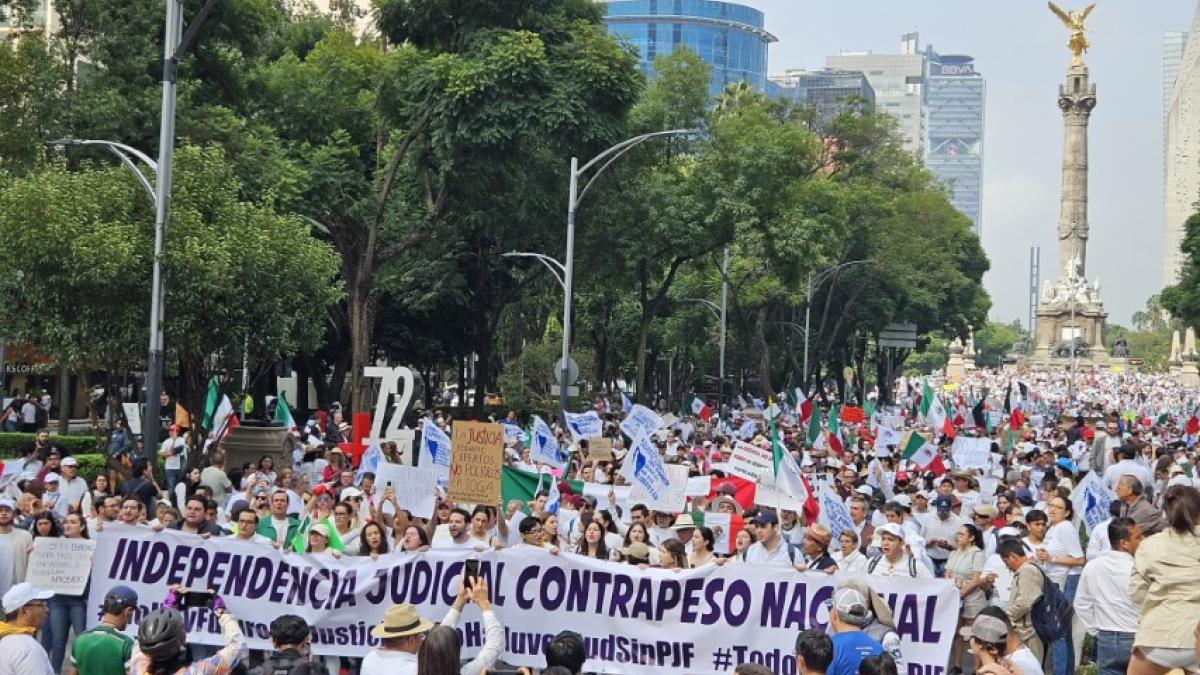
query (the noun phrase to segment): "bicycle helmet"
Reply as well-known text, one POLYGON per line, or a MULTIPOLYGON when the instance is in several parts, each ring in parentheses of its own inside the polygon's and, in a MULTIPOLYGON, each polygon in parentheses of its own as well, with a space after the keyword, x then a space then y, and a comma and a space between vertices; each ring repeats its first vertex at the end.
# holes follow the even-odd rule
POLYGON ((140 622, 138 630, 138 642, 141 651, 154 660, 161 660, 174 656, 184 648, 185 627, 183 615, 178 610, 161 608, 151 612, 140 622))

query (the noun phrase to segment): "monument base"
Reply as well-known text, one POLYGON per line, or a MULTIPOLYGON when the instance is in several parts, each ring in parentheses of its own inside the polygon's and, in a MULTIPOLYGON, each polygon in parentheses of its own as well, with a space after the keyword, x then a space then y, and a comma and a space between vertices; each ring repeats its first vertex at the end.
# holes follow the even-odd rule
POLYGON ((1073 364, 1082 367, 1096 366, 1108 367, 1118 362, 1124 364, 1125 358, 1113 359, 1103 343, 1107 314, 1098 302, 1074 307, 1042 304, 1036 312, 1036 327, 1037 343, 1030 359, 1031 365, 1043 368, 1070 368, 1073 364))

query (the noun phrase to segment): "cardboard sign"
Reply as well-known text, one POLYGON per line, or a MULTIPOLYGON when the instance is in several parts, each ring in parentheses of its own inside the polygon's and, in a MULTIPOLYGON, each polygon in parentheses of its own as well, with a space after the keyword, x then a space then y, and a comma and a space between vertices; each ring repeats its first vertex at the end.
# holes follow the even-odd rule
POLYGON ((452 450, 448 492, 448 499, 458 503, 494 505, 499 503, 501 498, 501 469, 503 462, 504 432, 502 425, 476 422, 456 421, 452 428, 452 450))
POLYGON ((952 446, 952 453, 955 469, 987 469, 990 463, 990 450, 991 440, 987 438, 969 438, 960 436, 955 439, 952 446))
POLYGON ((91 572, 92 560, 97 544, 95 540, 54 537, 40 537, 34 540, 33 550, 29 557, 26 581, 43 590, 52 590, 56 593, 78 595, 84 592, 91 572))
POLYGON ((376 470, 376 490, 380 491, 390 487, 394 490, 397 501, 402 508, 410 512, 414 517, 429 518, 433 516, 436 499, 435 490, 439 473, 434 467, 414 467, 381 461, 376 470))
POLYGON ((588 454, 590 459, 597 462, 604 461, 610 462, 614 460, 612 449, 612 438, 594 438, 588 440, 588 454))

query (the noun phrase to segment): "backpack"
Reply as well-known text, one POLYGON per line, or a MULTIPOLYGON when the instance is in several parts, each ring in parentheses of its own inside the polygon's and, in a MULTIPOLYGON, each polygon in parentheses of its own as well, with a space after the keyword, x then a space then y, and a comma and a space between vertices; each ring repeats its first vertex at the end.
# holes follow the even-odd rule
MULTIPOLYGON (((908 558, 909 575, 913 578, 917 578, 916 564, 916 560, 914 556, 910 555, 908 558)), ((873 574, 875 569, 884 558, 883 554, 872 559, 868 566, 867 570, 868 574, 873 574)))
POLYGON ((1054 582, 1050 580, 1042 568, 1036 567, 1043 577, 1042 596, 1033 604, 1030 614, 1031 623, 1037 636, 1041 639, 1048 652, 1051 644, 1070 632, 1074 611, 1071 603, 1054 582))

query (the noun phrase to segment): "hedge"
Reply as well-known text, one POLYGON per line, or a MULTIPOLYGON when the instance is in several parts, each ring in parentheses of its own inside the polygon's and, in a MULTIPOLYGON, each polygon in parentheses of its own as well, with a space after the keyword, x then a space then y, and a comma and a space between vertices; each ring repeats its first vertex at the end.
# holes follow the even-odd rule
MULTIPOLYGON (((71 454, 77 456, 81 454, 96 453, 98 448, 96 437, 89 435, 52 435, 51 440, 65 448, 71 454)), ((19 456, 21 447, 35 439, 35 434, 29 433, 0 433, 0 458, 19 456)))

